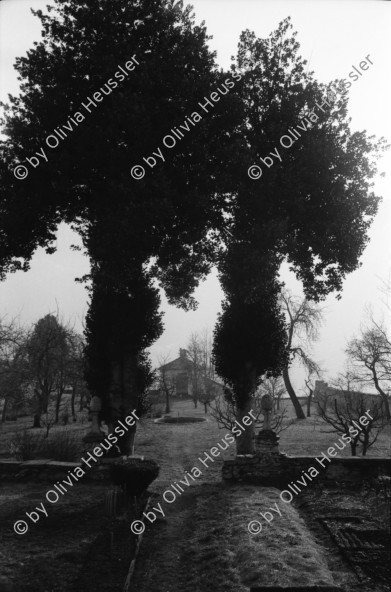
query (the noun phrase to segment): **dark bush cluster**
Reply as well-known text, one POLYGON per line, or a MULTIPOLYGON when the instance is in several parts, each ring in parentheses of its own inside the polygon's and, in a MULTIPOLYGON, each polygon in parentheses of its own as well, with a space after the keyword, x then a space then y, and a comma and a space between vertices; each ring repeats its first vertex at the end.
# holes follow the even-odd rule
POLYGON ((121 486, 128 496, 140 496, 159 475, 159 466, 154 460, 132 459, 128 459, 124 461, 120 461, 110 466, 111 479, 115 485, 121 486))

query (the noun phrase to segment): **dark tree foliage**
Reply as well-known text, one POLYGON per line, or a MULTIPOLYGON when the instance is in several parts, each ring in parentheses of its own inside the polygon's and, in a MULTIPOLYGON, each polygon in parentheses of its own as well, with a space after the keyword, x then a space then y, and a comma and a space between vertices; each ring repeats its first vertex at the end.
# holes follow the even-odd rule
POLYGON ((318 83, 305 68, 307 62, 298 55, 299 46, 288 17, 268 39, 258 39, 248 30, 241 35, 236 68, 242 75, 241 93, 245 109, 241 133, 251 148, 252 161, 246 164, 262 164, 260 160, 277 146, 283 162, 276 161, 268 170, 263 164, 263 176, 257 181, 249 180, 239 186, 237 198, 232 203, 233 217, 240 211, 243 229, 245 224, 251 231, 256 224, 261 233, 266 226, 272 238, 271 247, 291 264, 291 268, 302 281, 307 298, 319 300, 331 292, 341 290, 344 277, 359 266, 359 259, 368 241, 367 231, 377 211, 379 199, 371 190, 373 177, 376 173, 375 160, 386 147, 384 138, 376 142, 364 132, 350 132, 347 114, 347 95, 343 93, 343 83, 337 80, 327 86, 318 83), (317 121, 309 120, 309 130, 301 132, 301 137, 288 149, 281 148, 279 139, 315 109, 317 121), (323 103, 332 87, 336 91, 328 106, 323 103), (316 104, 323 105, 324 113, 316 104))
POLYGON ((41 415, 47 412, 51 394, 55 391, 56 386, 59 376, 63 371, 69 354, 69 346, 66 329, 53 314, 48 314, 36 323, 27 339, 24 347, 27 355, 29 378, 33 386, 34 396, 34 427, 40 427, 41 415))
POLYGON ((215 342, 214 353, 217 373, 225 378, 227 384, 235 394, 237 406, 241 409, 246 404, 249 393, 253 394, 259 385, 261 375, 268 373, 274 375, 281 371, 281 364, 284 359, 284 352, 286 339, 284 318, 279 309, 278 300, 280 285, 276 278, 276 261, 272 253, 263 256, 253 250, 250 244, 232 245, 221 266, 220 275, 226 298, 215 332, 215 342))
POLYGON ((91 302, 86 321, 87 346, 86 351, 86 377, 92 394, 102 398, 102 415, 109 423, 113 423, 134 409, 142 413, 139 397, 126 397, 130 389, 134 393, 143 393, 152 383, 153 375, 148 357, 145 351, 160 335, 162 331, 161 313, 158 312, 160 300, 158 290, 150 285, 150 279, 141 273, 138 278, 134 278, 128 282, 128 293, 121 291, 116 292, 112 284, 101 285, 99 275, 91 290, 91 302), (134 365, 126 370, 126 365, 130 359, 134 365), (110 391, 110 397, 106 396, 110 391))
MULTIPOLYGON (((6 139, 0 143, 0 275, 27 268, 38 245, 53 253, 56 228, 61 221, 69 222, 80 235, 92 265, 91 281, 93 300, 88 322, 90 386, 103 394, 99 372, 107 387, 105 408, 132 409, 140 396, 137 384, 149 379, 145 349, 161 331, 155 282, 164 288, 169 302, 187 308, 195 306, 191 293, 217 260, 227 298, 223 316, 232 327, 257 320, 258 337, 269 344, 257 344, 254 333, 250 340, 255 352, 266 357, 259 363, 251 353, 248 385, 252 385, 263 368, 278 367, 283 353, 282 321, 276 306, 278 265, 286 258, 303 283, 307 298, 320 299, 333 290, 341 291, 343 276, 355 269, 367 241, 367 229, 377 209, 378 198, 370 191, 370 180, 377 171, 371 157, 382 148, 363 132, 350 133, 346 111, 347 96, 337 97, 329 113, 320 113, 317 121, 292 148, 283 152, 283 162, 268 169, 258 183, 248 178, 247 168, 274 149, 283 133, 300 121, 300 116, 324 100, 326 87, 317 83, 305 69, 288 18, 265 41, 246 30, 241 37, 237 61, 231 73, 218 72, 204 26, 195 26, 190 10, 168 0, 57 0, 46 15, 37 11, 43 27, 43 40, 15 64, 21 80, 21 96, 9 98, 5 119, 6 139), (134 55, 140 65, 93 109, 54 150, 46 147, 45 138, 70 118, 134 55), (162 138, 195 111, 203 117, 171 150, 165 149, 165 157, 138 182, 130 176, 130 168, 162 146, 162 138), (22 181, 14 179, 13 168, 45 147, 48 162, 42 162, 22 181), (230 78, 235 87, 205 112, 198 104, 230 78), (128 325, 113 336, 120 319, 126 317, 128 325), (139 349, 133 347, 132 325, 136 330, 139 349), (98 368, 93 360, 106 359, 107 368, 98 368), (107 361, 105 347, 119 356, 107 361), (137 289, 146 297, 138 307, 137 289), (104 334, 113 339, 110 346, 104 345, 104 334), (240 273, 249 260, 248 277, 240 273), (237 292, 234 283, 244 281, 243 288, 237 292), (111 314, 109 322, 105 316, 106 305, 111 314), (23 203, 23 224, 19 219, 23 203), (151 325, 140 326, 148 318, 151 325), (261 311, 255 312, 256 301, 261 311)), ((239 354, 242 364, 247 364, 246 355, 239 354)))
POLYGON ((141 3, 127 0, 98 0, 93 3, 77 0, 56 1, 54 16, 36 12, 42 22, 44 39, 24 58, 17 58, 17 68, 22 80, 20 97, 10 97, 10 104, 6 109, 5 128, 8 138, 2 143, 1 192, 2 231, 1 238, 1 273, 26 268, 37 246, 44 246, 52 253, 57 224, 63 220, 70 222, 84 238, 87 250, 99 262, 99 245, 104 256, 108 241, 123 252, 127 243, 130 260, 148 261, 151 256, 156 257, 156 274, 167 289, 170 300, 182 302, 209 268, 203 256, 213 251, 212 240, 205 238, 208 230, 221 224, 223 197, 230 175, 221 175, 222 170, 229 171, 229 163, 223 164, 221 145, 228 145, 236 101, 231 92, 207 114, 197 105, 227 77, 215 70, 214 57, 207 48, 205 27, 195 27, 188 8, 182 12, 163 0, 146 0, 141 3), (199 112, 203 119, 166 156, 166 163, 147 171, 143 181, 134 181, 130 175, 131 166, 161 146, 163 137, 195 110, 199 112), (89 114, 81 106, 112 77, 120 66, 134 55, 141 64, 89 114), (85 118, 56 149, 50 150, 44 142, 46 136, 81 109, 85 118), (12 172, 13 166, 31 156, 44 145, 49 161, 43 162, 23 181, 16 180, 12 172), (23 203, 24 223, 19 225, 20 203, 23 203))
MULTIPOLYGON (((257 250, 254 246, 255 240, 250 239, 231 245, 220 265, 220 277, 226 298, 215 329, 214 356, 217 374, 223 377, 233 396, 239 420, 251 410, 252 398, 261 381, 261 376, 276 376, 281 373, 287 354, 285 349, 286 339, 285 319, 281 312, 278 300, 280 285, 276 278, 280 260, 272 252, 268 252, 266 248, 257 250)), ((252 452, 253 424, 237 440, 237 453, 252 452)))
MULTIPOLYGON (((371 190, 371 180, 376 172, 375 159, 386 146, 383 138, 376 143, 363 132, 350 132, 347 114, 347 97, 341 80, 327 86, 317 82, 298 53, 299 48, 288 17, 268 39, 259 39, 248 30, 241 35, 236 63, 233 69, 242 76, 240 91, 243 108, 243 116, 239 133, 247 148, 237 154, 236 171, 247 171, 251 164, 261 165, 262 177, 257 181, 237 174, 227 206, 226 250, 219 263, 221 279, 226 298, 216 330, 214 351, 217 371, 234 390, 239 417, 251 404, 251 396, 263 373, 280 372, 285 353, 284 323, 277 304, 279 264, 285 259, 303 284, 306 297, 318 301, 333 291, 341 292, 344 277, 359 266, 359 259, 368 240, 367 231, 376 213, 379 200, 371 190), (298 125, 303 125, 307 128, 288 150, 280 145, 280 138, 298 125), (276 149, 280 152, 281 163, 276 156, 268 167, 261 161, 276 149), (327 99, 332 86, 335 90, 332 99, 327 99), (316 114, 308 119, 315 108, 316 114)), ((250 427, 241 451, 252 452, 250 427)))
POLYGON ((200 280, 208 273, 217 253, 227 191, 232 176, 230 165, 236 142, 233 131, 239 119, 240 103, 233 92, 221 97, 221 102, 204 111, 199 105, 230 76, 217 70, 213 55, 207 47, 207 34, 204 26, 196 26, 189 7, 183 9, 166 0, 97 0, 92 3, 85 0, 64 0, 48 8, 48 15, 35 11, 42 23, 42 41, 15 63, 21 79, 21 96, 9 98, 5 119, 6 140, 0 143, 0 206, 1 222, 0 245, 0 275, 27 268, 34 252, 39 245, 52 254, 57 226, 62 220, 70 224, 81 236, 92 266, 91 274, 83 280, 90 280, 92 300, 87 322, 88 386, 103 397, 105 418, 110 422, 127 408, 135 407, 151 372, 145 350, 162 332, 155 281, 164 288, 169 302, 187 308, 196 306, 191 295, 200 280), (201 116, 172 150, 164 148, 165 161, 150 169, 142 160, 163 145, 162 138, 194 112, 201 116), (30 170, 26 180, 16 180, 12 172, 15 165, 36 154, 43 147, 48 159, 30 170), (105 85, 133 55, 140 65, 112 90, 105 85), (65 123, 73 128, 54 150, 48 148, 44 139, 65 123), (102 101, 88 113, 82 106, 104 86, 106 90, 102 101), (145 179, 136 181, 129 175, 134 164, 143 164, 146 169, 145 179), (85 118, 76 126, 69 123, 78 111, 85 118), (116 414, 106 413, 114 406, 116 414), (23 207, 23 224, 19 219, 23 207))

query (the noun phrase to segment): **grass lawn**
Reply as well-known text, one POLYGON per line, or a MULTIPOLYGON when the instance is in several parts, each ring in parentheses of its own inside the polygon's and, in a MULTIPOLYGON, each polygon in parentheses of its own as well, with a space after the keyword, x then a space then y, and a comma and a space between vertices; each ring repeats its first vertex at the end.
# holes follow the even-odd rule
MULTIPOLYGON (((148 456, 155 459, 170 471, 169 467, 177 462, 192 466, 192 460, 215 445, 227 433, 226 429, 219 430, 215 421, 210 414, 204 414, 202 405, 195 409, 191 401, 173 401, 171 416, 185 416, 206 417, 207 422, 193 424, 155 424, 152 419, 141 419, 138 424, 135 447, 135 454, 148 456), (173 434, 180 436, 181 450, 175 450, 176 443, 171 439, 173 434)), ((296 422, 280 434, 280 450, 290 455, 318 455, 332 445, 339 436, 336 432, 330 432, 330 428, 315 417, 310 417, 296 422)), ((16 422, 7 422, 0 425, 0 458, 10 458, 9 444, 15 432, 22 432, 25 428, 29 432, 44 435, 45 429, 31 430, 32 417, 19 418, 16 422)), ((374 446, 369 449, 368 456, 389 456, 391 451, 391 426, 387 426, 380 435, 374 446)), ((72 432, 77 439, 81 439, 89 429, 90 423, 70 423, 67 427, 56 426, 51 429, 50 436, 54 438, 59 431, 67 430, 72 432)), ((350 456, 350 446, 337 454, 343 456, 350 456)), ((224 456, 218 458, 226 458, 234 455, 233 445, 224 456)), ((289 407, 288 412, 292 418, 292 411, 289 407)), ((176 474, 181 472, 180 467, 176 474)), ((165 469, 161 471, 164 475, 165 469)))
MULTIPOLYGON (((227 430, 219 430, 210 414, 204 416, 203 408, 194 409, 191 401, 173 402, 172 415, 206 417, 207 422, 188 424, 157 424, 151 419, 141 419, 138 424, 134 453, 156 460, 161 467, 159 477, 150 487, 154 504, 161 502, 164 491, 185 478, 185 473, 195 466, 202 469, 202 475, 193 482, 171 504, 165 503, 166 516, 147 526, 135 574, 135 591, 140 592, 202 592, 212 590, 219 592, 243 592, 254 583, 283 584, 307 584, 333 581, 324 546, 318 543, 293 505, 285 505, 283 517, 278 517, 259 535, 249 535, 246 524, 277 499, 279 492, 275 489, 225 484, 220 480, 223 459, 235 456, 235 446, 231 445, 204 468, 199 459, 222 439, 227 430)), ((77 589, 89 590, 83 584, 75 588, 74 581, 85 582, 88 556, 95 553, 97 535, 105 524, 103 512, 104 486, 80 481, 50 509, 50 515, 31 526, 27 534, 18 537, 13 531, 13 523, 44 499, 49 484, 6 481, 0 484, 0 576, 12 579, 20 592, 72 592, 77 589)), ((293 425, 281 434, 280 450, 289 454, 318 455, 332 445, 338 435, 327 432, 310 418, 293 425)), ((0 456, 10 458, 9 443, 15 430, 32 425, 32 417, 7 423, 0 428, 0 456)), ((101 589, 120 590, 119 571, 113 567, 102 570, 101 589)), ((390 432, 388 428, 370 451, 370 456, 385 456, 389 454, 390 432)), ((89 429, 89 423, 52 428, 51 437, 68 428, 79 441, 89 429)), ((128 544, 121 542, 113 558, 126 564, 120 554, 130 548, 130 531, 128 544)), ((128 540, 124 531, 122 541, 128 540)))

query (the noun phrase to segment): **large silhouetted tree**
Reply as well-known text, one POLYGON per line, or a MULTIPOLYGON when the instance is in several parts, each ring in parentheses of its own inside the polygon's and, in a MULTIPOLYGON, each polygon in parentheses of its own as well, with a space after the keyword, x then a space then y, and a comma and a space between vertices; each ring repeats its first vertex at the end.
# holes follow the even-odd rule
POLYGON ((41 415, 48 412, 48 407, 51 396, 56 390, 59 380, 64 381, 59 377, 64 376, 64 371, 68 360, 69 352, 69 346, 67 336, 67 330, 54 315, 48 314, 36 323, 26 341, 25 348, 27 355, 28 363, 29 379, 33 387, 34 393, 34 422, 33 427, 41 427, 41 415))
MULTIPOLYGON (((276 373, 281 368, 286 340, 283 321, 276 303, 280 263, 285 260, 302 282, 306 298, 317 301, 334 291, 341 292, 344 276, 356 269, 368 239, 367 231, 376 213, 379 199, 371 190, 373 178, 376 172, 375 159, 386 145, 383 138, 376 143, 363 132, 350 132, 347 114, 347 98, 343 81, 335 81, 333 88, 317 82, 298 53, 299 48, 288 17, 268 39, 259 39, 248 30, 241 35, 236 63, 234 69, 241 77, 240 91, 244 108, 240 134, 249 149, 238 152, 236 168, 245 172, 252 164, 258 166, 258 180, 237 175, 228 208, 226 246, 219 263, 220 276, 226 297, 216 331, 215 351, 217 371, 233 391, 239 419, 251 406, 251 396, 263 373, 276 373)), ((238 445, 241 452, 253 452, 250 426, 238 445)))
MULTIPOLYGON (((6 139, 0 145, 1 274, 27 268, 38 245, 53 253, 56 228, 61 221, 68 222, 81 236, 93 270, 86 278, 91 286, 91 306, 87 320, 87 373, 90 390, 103 398, 103 414, 109 425, 137 406, 140 390, 148 382, 149 364, 145 350, 162 332, 156 281, 163 287, 170 302, 186 308, 194 306, 191 293, 213 263, 223 222, 226 195, 232 174, 230 167, 235 141, 233 130, 241 110, 232 90, 237 82, 216 68, 213 54, 208 50, 205 26, 196 26, 189 7, 183 9, 169 0, 99 0, 93 1, 69 0, 55 2, 46 15, 36 10, 43 27, 43 40, 15 64, 22 82, 20 97, 10 97, 5 116, 6 139), (28 165, 29 177, 18 181, 11 170, 20 162, 28 165), (133 180, 130 171, 135 164, 145 165, 145 179, 133 180), (144 161, 154 153, 156 165, 144 161), (217 92, 217 100, 210 101, 211 92, 217 92), (23 222, 19 216, 23 206, 23 222)), ((122 448, 132 445, 130 439, 122 448)))
MULTIPOLYGON (((57 0, 46 16, 37 10, 43 26, 43 40, 15 64, 21 79, 21 96, 10 98, 5 120, 6 139, 0 143, 0 271, 3 278, 8 271, 26 270, 38 245, 53 253, 56 229, 61 221, 69 222, 80 235, 91 262, 92 303, 87 324, 90 388, 104 397, 104 412, 109 425, 138 403, 140 389, 148 380, 147 346, 161 333, 156 281, 164 288, 170 302, 186 308, 194 305, 191 293, 217 259, 227 300, 217 333, 238 339, 245 349, 227 380, 235 382, 239 412, 244 413, 260 373, 275 371, 284 355, 285 335, 277 304, 279 263, 285 258, 302 281, 307 298, 318 299, 341 287, 344 276, 355 269, 367 240, 367 231, 379 202, 370 190, 370 180, 377 171, 370 157, 381 148, 361 132, 351 134, 348 125, 345 96, 338 96, 329 111, 308 112, 324 99, 325 89, 306 71, 287 18, 266 41, 247 31, 241 37, 237 62, 230 73, 218 71, 208 46, 205 26, 196 26, 190 8, 169 0, 57 0), (257 182, 246 175, 249 165, 267 155, 290 127, 311 120, 310 127, 257 182), (19 162, 29 163, 27 179, 17 181, 12 171, 19 162), (115 75, 132 57, 139 64, 121 79, 115 75), (146 177, 136 181, 130 174, 133 165, 143 163, 146 177), (256 318, 249 343, 239 324, 250 325, 256 318), (112 332, 123 316, 127 324, 118 335, 112 332), (100 373, 105 377, 105 391, 99 384, 100 373), (105 345, 102 335, 111 335, 111 343, 105 345), (96 96, 96 106, 83 107, 96 96), (243 273, 250 256, 249 276, 243 273), (162 139, 169 134, 173 138, 166 145, 162 139), (100 369, 94 360, 105 359, 100 369), (154 161, 144 161, 155 152, 154 161), (109 321, 103 314, 108 305, 109 321), (233 284, 244 281, 243 288, 233 284)), ((235 343, 225 344, 218 344, 221 367, 226 369, 235 343)), ((131 438, 123 446, 129 450, 131 438)))
MULTIPOLYGON (((276 278, 280 259, 260 244, 258 252, 255 247, 255 242, 263 242, 257 237, 250 237, 230 246, 220 265, 220 277, 226 297, 215 330, 214 355, 217 374, 224 379, 234 400, 239 421, 251 411, 253 397, 261 381, 262 375, 275 376, 281 373, 286 356, 285 346, 286 335, 284 318, 279 308, 278 299, 280 284, 276 278)), ((254 427, 252 423, 237 439, 237 454, 251 453, 253 449, 253 435, 254 427)))

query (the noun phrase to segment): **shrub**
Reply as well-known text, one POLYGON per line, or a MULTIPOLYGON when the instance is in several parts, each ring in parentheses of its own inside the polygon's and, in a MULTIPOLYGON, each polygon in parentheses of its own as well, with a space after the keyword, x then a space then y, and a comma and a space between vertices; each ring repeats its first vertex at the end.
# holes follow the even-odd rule
POLYGON ((42 435, 31 431, 26 428, 24 430, 15 432, 9 443, 9 450, 11 455, 16 457, 17 460, 23 460, 23 461, 36 459, 42 445, 42 435))
POLYGON ((130 496, 138 496, 146 490, 149 486, 159 475, 159 466, 154 460, 129 459, 123 460, 125 461, 113 463, 110 467, 111 478, 115 486, 116 485, 120 485, 126 492, 130 496))
POLYGON ((195 423, 206 422, 205 418, 193 417, 187 417, 181 416, 175 417, 165 416, 163 420, 160 423, 195 423))
POLYGON ((62 424, 65 426, 66 425, 69 423, 69 412, 68 408, 66 408, 61 417, 62 424))
POLYGON ((41 452, 48 458, 59 461, 68 461, 70 462, 80 460, 80 444, 70 430, 62 430, 51 434, 51 435, 43 444, 41 452))

